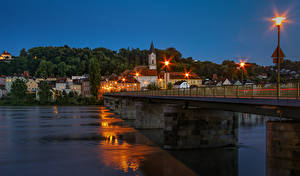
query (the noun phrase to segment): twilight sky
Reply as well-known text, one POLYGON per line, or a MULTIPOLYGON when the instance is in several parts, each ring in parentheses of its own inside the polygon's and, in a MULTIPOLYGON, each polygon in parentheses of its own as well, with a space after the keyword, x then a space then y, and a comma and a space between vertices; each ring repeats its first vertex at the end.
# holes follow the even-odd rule
POLYGON ((144 49, 148 49, 153 39, 156 48, 164 49, 168 47, 174 47, 180 51, 184 57, 192 56, 194 59, 207 60, 220 63, 225 59, 232 59, 237 61, 239 57, 247 58, 249 62, 255 62, 266 65, 272 64, 271 55, 276 46, 276 29, 271 30, 272 23, 266 19, 273 16, 275 7, 280 13, 289 10, 288 16, 293 22, 285 25, 282 33, 281 46, 287 57, 300 62, 300 1, 296 0, 151 0, 32 0, 0 0, 1 13, 0 18, 1 23, 0 32, 0 52, 6 50, 15 55, 19 55, 19 51, 23 48, 27 49, 38 46, 62 46, 66 44, 72 47, 103 47, 115 50, 128 47, 144 49))

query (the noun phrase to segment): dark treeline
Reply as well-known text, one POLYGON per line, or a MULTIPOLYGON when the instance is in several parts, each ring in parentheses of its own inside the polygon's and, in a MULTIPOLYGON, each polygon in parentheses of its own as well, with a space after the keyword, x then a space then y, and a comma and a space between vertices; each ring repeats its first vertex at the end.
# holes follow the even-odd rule
MULTIPOLYGON (((30 75, 38 77, 47 77, 51 76, 56 77, 60 77, 76 75, 82 75, 86 73, 90 73, 90 69, 98 69, 101 76, 109 75, 113 73, 119 74, 127 69, 131 69, 137 65, 147 65, 149 50, 131 49, 127 49, 123 48, 118 51, 114 51, 104 48, 97 48, 93 49, 87 48, 71 48, 66 45, 62 47, 38 47, 32 48, 27 51, 23 48, 20 52, 20 55, 10 62, 0 62, 0 75, 9 75, 20 74, 25 71, 29 71, 30 75), (100 68, 91 67, 95 63, 100 68)), ((172 57, 170 69, 169 71, 178 71, 182 72, 186 70, 194 72, 203 78, 212 78, 213 74, 217 74, 219 79, 223 79, 227 78, 233 80, 241 79, 241 70, 237 69, 238 65, 234 61, 226 60, 221 64, 217 64, 209 61, 201 61, 195 60, 191 57, 183 58, 181 53, 174 48, 168 48, 164 50, 156 49, 157 57, 158 69, 161 69, 163 59, 172 57)), ((265 73, 274 81, 276 77, 275 72, 269 67, 260 66, 254 63, 247 63, 244 73, 245 77, 254 80, 256 79, 257 75, 265 73)), ((300 71, 300 62, 294 62, 287 60, 282 64, 284 68, 296 71, 300 71)))

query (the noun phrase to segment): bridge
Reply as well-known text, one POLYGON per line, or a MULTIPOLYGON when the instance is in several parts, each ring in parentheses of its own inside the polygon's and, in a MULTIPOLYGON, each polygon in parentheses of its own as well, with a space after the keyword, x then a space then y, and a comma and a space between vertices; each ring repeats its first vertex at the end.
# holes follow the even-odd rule
MULTIPOLYGON (((103 95, 104 105, 124 119, 132 120, 135 128, 140 129, 161 129, 161 133, 157 135, 162 138, 160 145, 166 149, 181 149, 233 146, 238 145, 238 123, 241 113, 247 113, 271 116, 278 118, 288 118, 293 120, 284 121, 280 122, 276 121, 271 121, 267 123, 267 159, 282 164, 278 158, 284 158, 292 164, 294 161, 293 155, 300 151, 300 123, 296 121, 300 120, 300 91, 298 82, 289 84, 283 84, 281 90, 281 97, 277 97, 276 90, 276 85, 248 86, 205 87, 188 89, 153 90, 134 92, 111 92, 103 95)), ((269 163, 270 167, 278 167, 273 163, 269 163)))
POLYGON ((225 86, 203 87, 188 89, 155 90, 131 92, 112 92, 104 95, 104 101, 108 97, 117 97, 123 99, 132 99, 133 101, 146 100, 150 102, 165 104, 175 104, 187 107, 191 106, 192 107, 215 109, 227 111, 240 112, 272 116, 287 117, 285 118, 299 119, 298 113, 300 112, 300 88, 299 83, 292 83, 282 84, 281 89, 281 96, 277 98, 276 88, 275 84, 264 85, 234 86, 225 86))

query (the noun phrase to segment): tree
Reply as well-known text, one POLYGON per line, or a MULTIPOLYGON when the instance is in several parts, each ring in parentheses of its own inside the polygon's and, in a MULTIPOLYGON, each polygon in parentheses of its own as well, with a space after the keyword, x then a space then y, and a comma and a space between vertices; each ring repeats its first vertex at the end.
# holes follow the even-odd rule
POLYGON ((41 104, 45 104, 51 101, 51 98, 52 94, 50 90, 51 90, 51 88, 47 82, 46 81, 42 81, 41 83, 40 81, 39 87, 39 91, 38 91, 40 102, 41 104))
POLYGON ((167 89, 169 90, 173 88, 173 84, 170 82, 168 82, 167 85, 167 89))
POLYGON ((57 67, 58 67, 58 76, 62 77, 66 76, 68 69, 68 68, 65 62, 60 62, 57 67))
POLYGON ((100 85, 100 80, 101 74, 100 74, 101 72, 100 67, 101 67, 98 59, 97 58, 93 58, 90 60, 89 67, 90 82, 91 86, 91 92, 96 98, 98 94, 98 89, 100 85))
POLYGON ((11 91, 12 97, 16 100, 17 104, 18 102, 19 104, 22 99, 24 102, 24 99, 26 96, 27 87, 25 81, 21 79, 16 79, 12 84, 11 89, 11 91))
POLYGON ((151 83, 147 85, 147 89, 150 90, 159 90, 160 89, 158 85, 156 83, 152 82, 151 83))
POLYGON ((21 49, 20 53, 20 57, 27 57, 28 55, 25 48, 24 48, 22 49, 21 49))
POLYGON ((35 75, 38 77, 46 77, 47 75, 47 61, 46 60, 42 60, 39 65, 36 71, 35 75))

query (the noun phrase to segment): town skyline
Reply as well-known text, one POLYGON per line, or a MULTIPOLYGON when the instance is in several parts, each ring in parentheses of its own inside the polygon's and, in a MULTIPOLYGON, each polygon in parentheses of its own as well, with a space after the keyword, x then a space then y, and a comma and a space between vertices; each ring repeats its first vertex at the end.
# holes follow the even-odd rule
MULTIPOLYGON (((273 18, 275 8, 281 13, 289 10, 288 17, 292 22, 300 16, 296 9, 300 5, 294 0, 284 1, 262 1, 240 2, 227 5, 220 1, 215 1, 220 5, 216 7, 215 2, 195 3, 189 4, 176 1, 152 2, 148 1, 139 3, 135 1, 123 3, 92 1, 88 3, 82 2, 72 2, 72 8, 68 8, 69 1, 60 2, 56 1, 42 2, 32 0, 26 3, 26 9, 23 4, 15 1, 3 2, 8 9, 4 9, 3 18, 7 23, 1 30, 2 38, 5 42, 0 44, 0 49, 7 51, 17 56, 22 48, 28 49, 33 47, 46 46, 60 46, 67 45, 71 47, 82 48, 86 47, 93 48, 102 47, 117 50, 121 48, 133 48, 148 49, 149 42, 153 41, 158 49, 173 47, 180 51, 184 57, 192 57, 197 60, 221 63, 224 59, 236 60, 241 57, 262 65, 272 65, 271 55, 276 45, 276 30, 270 30, 271 24, 266 18, 273 18), (11 13, 5 13, 9 8, 11 13)), ((285 27, 282 34, 282 48, 290 59, 294 61, 299 60, 300 54, 297 48, 297 42, 300 36, 297 32, 298 24, 294 22, 285 27)))

